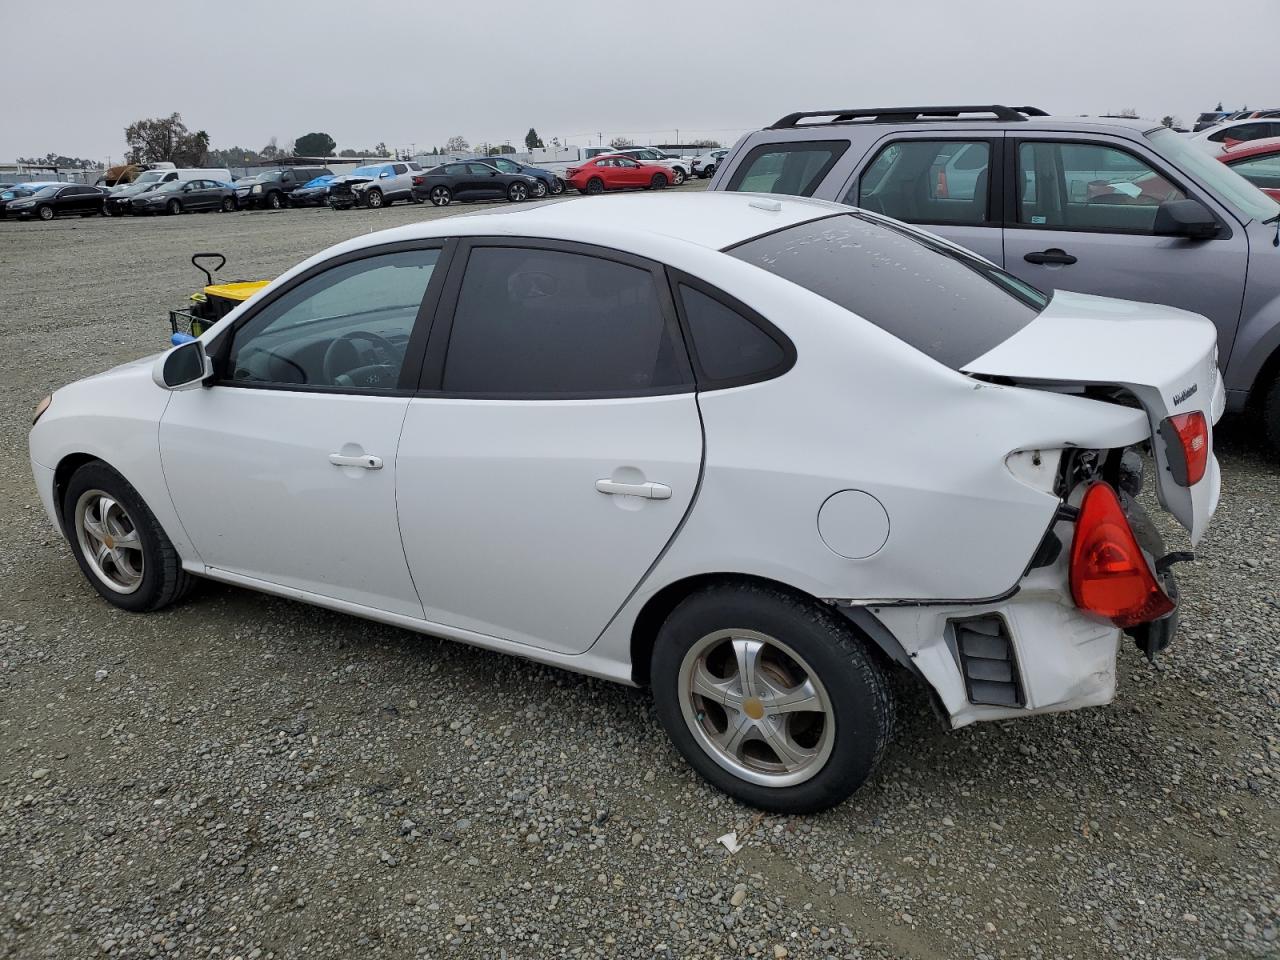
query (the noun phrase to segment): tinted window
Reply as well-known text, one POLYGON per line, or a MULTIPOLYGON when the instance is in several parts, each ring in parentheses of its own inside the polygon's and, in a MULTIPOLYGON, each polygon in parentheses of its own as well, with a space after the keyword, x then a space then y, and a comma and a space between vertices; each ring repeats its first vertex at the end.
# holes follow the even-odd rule
POLYGON ((1159 203, 1186 198, 1184 192, 1141 159, 1124 150, 1098 144, 1047 142, 1024 142, 1018 149, 1020 195, 1018 213, 1020 223, 1068 230, 1151 233, 1159 203))
POLYGON ((983 224, 988 222, 990 144, 985 141, 942 141, 906 140, 888 145, 880 151, 845 198, 845 202, 906 221, 924 223, 983 224))
POLYGON ((692 287, 681 284, 679 289, 686 320, 692 336, 694 349, 703 373, 715 380, 734 380, 759 375, 783 366, 787 356, 781 345, 757 325, 732 308, 692 287))
POLYGON ((1274 188, 1280 188, 1280 152, 1254 157, 1231 164, 1231 169, 1259 187, 1274 188))
POLYGON ((461 164, 450 164, 443 168, 445 173, 450 176, 459 176, 467 174, 467 165, 461 164))
POLYGON ((493 174, 495 169, 483 163, 472 163, 467 165, 468 171, 471 175, 484 177, 493 174))
POLYGON ((977 257, 862 214, 843 214, 781 230, 730 249, 731 254, 833 301, 943 363, 957 369, 990 350, 1029 323, 1048 302, 1044 294, 977 257))
POLYGON ((758 146, 749 151, 733 172, 726 189, 734 191, 759 192, 803 196, 811 196, 831 168, 848 147, 847 141, 802 141, 758 146))
POLYGON ((394 174, 402 174, 406 173, 408 168, 405 164, 397 164, 392 167, 394 174))
POLYGON ((689 383, 689 373, 678 335, 665 320, 653 275, 647 270, 586 255, 534 249, 480 247, 470 253, 456 309, 443 375, 443 388, 450 392, 547 396, 611 394, 633 395, 666 391, 689 383))
POLYGON ((396 386, 411 330, 440 252, 436 250, 416 250, 372 256, 336 266, 303 282, 260 310, 234 335, 228 367, 228 380, 249 384, 313 385, 355 389, 388 389, 396 386))
POLYGON ((1243 123, 1228 127, 1210 134, 1207 139, 1220 143, 1227 140, 1246 141, 1263 137, 1269 135, 1269 125, 1258 123, 1243 123))

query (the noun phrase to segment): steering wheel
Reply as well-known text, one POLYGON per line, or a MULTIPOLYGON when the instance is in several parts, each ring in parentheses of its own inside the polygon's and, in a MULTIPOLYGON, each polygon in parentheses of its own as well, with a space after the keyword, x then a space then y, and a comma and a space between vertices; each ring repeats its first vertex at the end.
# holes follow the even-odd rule
POLYGON ((335 338, 328 346, 323 358, 322 367, 325 380, 329 384, 343 386, 378 387, 393 386, 399 374, 401 354, 395 345, 380 335, 362 330, 346 332, 335 338), (364 350, 355 344, 357 340, 370 344, 370 349, 364 350))

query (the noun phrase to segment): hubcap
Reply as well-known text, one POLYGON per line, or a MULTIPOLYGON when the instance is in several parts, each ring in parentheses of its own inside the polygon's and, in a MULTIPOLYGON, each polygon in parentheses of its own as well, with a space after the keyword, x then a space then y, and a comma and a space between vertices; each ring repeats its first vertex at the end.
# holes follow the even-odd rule
POLYGON ((685 656, 679 676, 679 698, 684 719, 698 743, 717 764, 743 780, 772 788, 800 784, 817 774, 829 758, 834 741, 835 723, 830 699, 821 681, 799 655, 782 641, 755 631, 739 629, 714 632, 700 639, 685 656))
POLYGON ((90 568, 100 581, 117 593, 129 594, 137 590, 142 582, 144 571, 144 557, 142 543, 132 519, 119 502, 110 495, 100 490, 90 490, 81 495, 75 508, 75 529, 80 548, 90 568))

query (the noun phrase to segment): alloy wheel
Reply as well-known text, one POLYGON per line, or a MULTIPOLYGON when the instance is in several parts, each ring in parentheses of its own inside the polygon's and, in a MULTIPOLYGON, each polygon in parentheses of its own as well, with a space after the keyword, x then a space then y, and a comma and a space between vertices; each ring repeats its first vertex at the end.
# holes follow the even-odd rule
POLYGON ((538 180, 533 189, 533 193, 534 197, 539 199, 544 197, 547 195, 548 191, 546 184, 542 181, 538 180))
POLYGON ((370 208, 376 209, 383 207, 383 194, 377 190, 371 190, 367 195, 367 203, 370 208))
POLYGON ((48 206, 43 206, 39 208, 38 213, 40 219, 47 221, 54 219, 54 212, 52 208, 48 206))
POLYGON ((528 187, 522 183, 513 183, 510 188, 508 193, 509 199, 513 202, 520 202, 527 199, 529 194, 528 187))
POLYGON ((430 195, 431 202, 435 205, 440 206, 448 205, 451 201, 451 194, 449 190, 442 186, 436 186, 431 190, 430 195))
POLYGON ((76 503, 74 524, 77 540, 87 564, 98 579, 115 593, 128 594, 135 592, 141 585, 145 570, 143 546, 134 521, 117 499, 99 489, 91 489, 83 493, 76 503))
POLYGON ((744 781, 770 787, 794 786, 818 774, 830 756, 835 737, 834 711, 827 691, 815 672, 794 650, 779 639, 753 630, 722 630, 704 636, 689 649, 682 662, 678 682, 679 703, 687 726, 702 749, 719 765, 744 781))

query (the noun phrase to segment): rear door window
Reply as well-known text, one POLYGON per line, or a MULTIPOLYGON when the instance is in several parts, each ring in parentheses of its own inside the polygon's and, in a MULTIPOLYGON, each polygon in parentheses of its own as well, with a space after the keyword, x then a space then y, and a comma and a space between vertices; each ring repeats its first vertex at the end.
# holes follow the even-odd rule
POLYGON ((733 171, 725 189, 732 191, 771 193, 807 197, 812 195, 837 161, 848 148, 848 141, 798 141, 760 145, 751 149, 733 171))
POLYGON ((592 396, 633 396, 691 389, 692 376, 677 327, 665 313, 654 272, 601 257, 539 248, 481 246, 471 250, 454 312, 443 372, 443 390, 454 393, 550 399, 592 396))
POLYGON ((1048 303, 1047 295, 972 254, 872 216, 855 212, 800 224, 737 245, 725 252, 831 300, 944 364, 957 370, 996 346, 1030 323, 1048 303))
POLYGON ((905 221, 918 223, 983 225, 990 222, 989 205, 992 144, 988 141, 903 140, 885 146, 867 167, 845 197, 844 202, 905 221))

